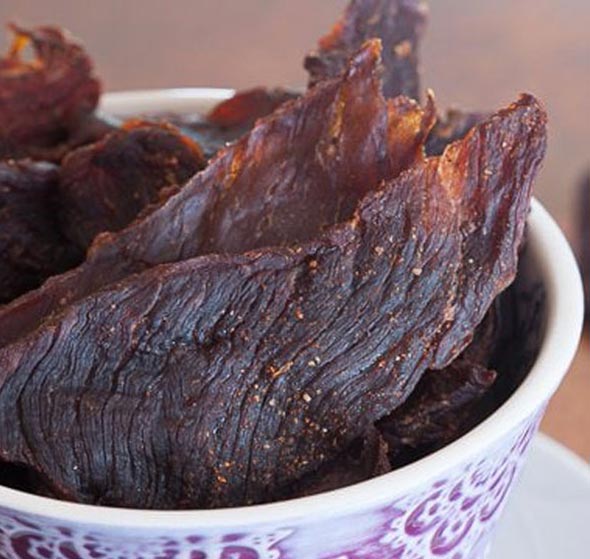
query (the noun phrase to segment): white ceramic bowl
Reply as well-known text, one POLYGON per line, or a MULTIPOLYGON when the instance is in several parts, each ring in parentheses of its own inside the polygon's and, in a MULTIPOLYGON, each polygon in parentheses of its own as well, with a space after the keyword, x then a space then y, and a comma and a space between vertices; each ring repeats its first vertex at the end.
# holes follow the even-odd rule
MULTIPOLYGON (((529 221, 529 245, 547 293, 547 325, 540 353, 526 380, 500 409, 462 438, 435 453, 392 473, 346 488, 310 497, 272 504, 215 511, 138 511, 79 505, 39 497, 0 487, 0 558, 47 559, 157 558, 168 559, 401 559, 420 558, 477 559, 485 556, 491 535, 506 498, 523 463, 529 441, 537 429, 547 403, 567 371, 579 341, 583 310, 582 288, 576 263, 561 230, 538 202, 534 201, 529 221)), ((119 116, 155 111, 199 112, 232 95, 232 90, 203 89, 116 92, 103 96, 102 110, 119 116)))

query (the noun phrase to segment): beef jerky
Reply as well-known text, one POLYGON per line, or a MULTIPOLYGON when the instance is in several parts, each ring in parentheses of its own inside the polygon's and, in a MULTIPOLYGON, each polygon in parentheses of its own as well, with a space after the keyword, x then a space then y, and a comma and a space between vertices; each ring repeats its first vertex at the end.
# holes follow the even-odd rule
POLYGON ((502 294, 494 300, 494 301, 488 312, 481 323, 476 330, 472 341, 463 353, 463 358, 467 361, 478 364, 484 367, 489 367, 495 351, 499 343, 501 322, 501 302, 502 294))
POLYGON ((256 120, 271 113, 286 101, 299 97, 299 93, 281 88, 270 89, 259 87, 236 93, 233 97, 216 105, 207 116, 207 121, 212 124, 221 128, 240 128, 247 129, 252 128, 256 120))
MULTIPOLYGON (((90 114, 79 120, 69 131, 69 135, 66 142, 63 154, 56 156, 61 160, 70 151, 78 147, 96 142, 100 140, 110 133, 120 128, 121 124, 118 120, 104 115, 90 114)), ((56 151, 61 146, 56 146, 56 151)))
POLYGON ((257 119, 269 115, 286 101, 300 97, 297 92, 281 88, 269 89, 261 87, 238 92, 233 97, 218 104, 205 116, 194 114, 168 114, 164 113, 157 115, 179 127, 183 132, 191 137, 201 145, 207 159, 211 158, 222 148, 227 144, 236 140, 252 129, 257 119))
POLYGON ((420 99, 420 88, 418 66, 418 53, 419 43, 426 26, 428 12, 425 3, 419 0, 352 0, 340 20, 327 35, 320 39, 317 51, 309 54, 305 59, 304 65, 310 76, 309 85, 313 86, 326 79, 340 75, 345 69, 349 58, 366 40, 375 37, 383 41, 383 60, 385 68, 383 90, 386 97, 393 97, 402 94, 415 99, 420 99))
POLYGON ((78 147, 98 141, 110 132, 116 129, 112 119, 106 119, 93 114, 84 117, 68 132, 68 136, 57 144, 45 147, 28 145, 19 145, 12 143, 8 140, 0 140, 0 160, 28 158, 34 160, 59 164, 68 153, 78 147))
POLYGON ((456 109, 452 109, 447 112, 446 116, 439 117, 427 141, 425 148, 428 155, 438 155, 442 154, 447 145, 464 137, 471 128, 486 119, 489 115, 485 113, 477 112, 466 112, 456 109))
POLYGON ((59 176, 57 167, 48 163, 34 163, 30 161, 0 161, 0 303, 5 303, 26 292, 37 287, 49 276, 60 273, 80 263, 83 254, 70 245, 60 232, 56 216, 58 207, 58 182, 59 176))
POLYGON ((498 378, 489 394, 488 411, 493 412, 512 394, 521 383, 536 360, 545 330, 546 318, 546 292, 534 260, 530 258, 528 245, 525 244, 521 252, 519 273, 515 281, 496 301, 497 341, 489 361, 489 366, 498 371, 498 378))
POLYGON ((392 178, 418 158, 423 158, 423 143, 434 122, 435 110, 431 101, 424 112, 415 102, 402 98, 386 101, 380 92, 379 43, 373 40, 353 59, 348 73, 309 92, 305 97, 287 103, 270 116, 260 121, 248 135, 224 150, 199 174, 159 209, 118 233, 101 235, 90 249, 85 263, 72 273, 46 283, 42 289, 0 310, 0 346, 35 328, 45 316, 109 283, 158 264, 181 260, 208 253, 237 253, 269 245, 288 245, 313 238, 326 228, 351 216, 359 199, 383 179, 392 178))
POLYGON ((525 249, 519 265, 518 279, 504 292, 497 297, 485 318, 475 332, 474 339, 459 358, 441 371, 428 371, 422 378, 406 402, 377 424, 383 435, 378 446, 374 436, 359 440, 345 453, 333 463, 322 467, 318 473, 311 475, 295 488, 302 495, 311 494, 310 485, 313 492, 341 487, 382 474, 415 461, 449 444, 470 430, 497 409, 521 383, 537 355, 542 337, 544 298, 540 284, 530 278, 537 275, 531 268, 525 249), (500 372, 488 369, 493 364, 500 372), (385 452, 387 462, 382 458, 385 452))
POLYGON ((483 398, 491 389, 497 376, 495 372, 476 363, 460 358, 441 371, 429 371, 424 375, 407 401, 390 415, 379 422, 378 427, 388 445, 388 456, 394 468, 403 466, 431 453, 455 440, 468 431, 485 417, 484 407, 480 405, 483 398))
POLYGON ((28 30, 10 25, 15 37, 12 47, 6 56, 0 59, 0 152, 5 156, 44 155, 49 149, 66 141, 72 130, 79 128, 80 122, 92 114, 98 102, 101 86, 92 71, 92 64, 83 49, 56 27, 46 26, 28 30), (35 58, 29 61, 24 58, 23 51, 29 45, 34 49, 35 58))
MULTIPOLYGON (((426 369, 443 369, 463 350, 497 294, 513 280, 533 182, 546 146, 546 115, 533 96, 527 96, 485 121, 438 158, 417 159, 410 168, 393 180, 374 182, 348 220, 330 226, 315 238, 283 247, 252 249, 240 255, 214 254, 154 267, 80 299, 46 320, 40 328, 0 352, 0 460, 26 464, 51 482, 54 494, 86 502, 137 507, 182 508, 227 506, 270 500, 284 488, 338 456, 374 422, 404 403, 426 369)), ((331 85, 323 85, 286 110, 294 112, 322 97, 331 85)), ((258 213, 249 214, 254 223, 263 223, 271 208, 257 203, 258 213)), ((299 157, 301 170, 323 145, 313 150, 299 157)), ((375 58, 374 43, 361 51, 360 59, 375 58)), ((240 167, 235 166, 230 189, 237 188, 240 167)), ((370 81, 373 71, 360 78, 357 66, 348 76, 370 81)), ((274 150, 266 164, 282 168, 274 150)), ((320 120, 332 123, 331 103, 320 120)), ((335 105, 342 106, 342 91, 339 85, 335 105)), ((329 164, 330 151, 320 154, 325 165, 329 164)), ((249 143, 245 141, 238 149, 242 158, 249 143)), ((258 166, 264 154, 254 150, 258 166)), ((263 131, 257 127, 252 133, 255 139, 263 131)))
POLYGON ((281 499, 313 495, 352 485, 387 473, 392 470, 388 454, 389 446, 377 428, 371 426, 366 434, 354 441, 344 452, 331 462, 320 467, 318 471, 310 474, 286 489, 281 499))
POLYGON ((188 179, 205 166, 205 161, 199 146, 172 126, 133 120, 124 124, 121 129, 110 134, 100 141, 73 151, 64 159, 61 169, 60 193, 62 204, 61 217, 64 231, 70 240, 85 250, 97 234, 104 231, 117 231, 129 224, 145 207, 158 201, 163 189, 184 184, 188 179))
POLYGON ((579 204, 578 217, 580 266, 584 285, 585 299, 585 315, 586 321, 590 321, 590 174, 587 174, 580 184, 579 191, 579 204))

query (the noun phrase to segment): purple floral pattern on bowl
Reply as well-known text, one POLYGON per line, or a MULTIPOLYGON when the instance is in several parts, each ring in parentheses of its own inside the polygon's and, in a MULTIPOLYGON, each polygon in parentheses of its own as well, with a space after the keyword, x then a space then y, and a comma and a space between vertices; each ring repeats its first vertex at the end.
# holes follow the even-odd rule
POLYGON ((397 498, 388 506, 340 517, 337 512, 319 528, 314 523, 303 520, 294 525, 263 525, 254 529, 213 534, 196 526, 191 533, 148 534, 140 531, 98 530, 92 527, 65 523, 57 525, 49 519, 28 516, 6 509, 0 509, 0 558, 5 559, 426 559, 479 559, 484 557, 490 534, 502 510, 505 501, 520 469, 527 449, 541 418, 540 412, 493 446, 483 455, 474 457, 424 486, 414 488, 411 493, 397 498))

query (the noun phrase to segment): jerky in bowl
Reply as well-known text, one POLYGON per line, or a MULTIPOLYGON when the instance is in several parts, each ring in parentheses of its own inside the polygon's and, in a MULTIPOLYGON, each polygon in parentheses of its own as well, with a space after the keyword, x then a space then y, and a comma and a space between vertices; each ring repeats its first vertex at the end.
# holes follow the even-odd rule
POLYGON ((551 219, 531 196, 546 149, 546 114, 541 102, 528 93, 496 112, 437 112, 433 92, 421 93, 417 59, 427 14, 422 3, 409 0, 352 0, 341 20, 304 62, 311 76, 307 92, 260 88, 239 93, 196 89, 104 95, 99 113, 95 109, 100 84, 82 47, 58 28, 14 28, 15 44, 0 64, 0 152, 2 273, 0 322, 0 553, 9 557, 331 558, 481 557, 546 403, 566 370, 578 340, 582 310, 579 279, 567 244, 551 219), (31 64, 20 57, 23 42, 31 43, 38 58, 31 64), (30 118, 23 105, 33 106, 41 118, 30 118), (47 115, 48 98, 60 109, 47 115))
MULTIPOLYGON (((504 366, 511 366, 511 359, 524 360, 530 370, 525 380, 493 414, 454 442, 412 463, 370 480, 316 495, 269 504, 204 511, 151 511, 76 504, 0 487, 0 550, 5 557, 119 557, 172 557, 281 559, 286 558, 308 559, 418 557, 483 557, 494 527, 525 458, 528 444, 536 431, 546 405, 566 371, 575 352, 581 326, 582 294, 576 264, 560 230, 539 203, 534 200, 528 222, 526 253, 521 260, 516 288, 526 302, 522 311, 509 300, 510 315, 506 319, 516 331, 511 344, 523 347, 517 332, 530 332, 530 311, 544 319, 538 347, 504 352, 504 366), (540 285, 545 291, 541 311, 536 303, 540 285)), ((229 92, 193 89, 109 94, 103 98, 103 110, 125 117, 138 112, 156 110, 184 113, 204 112, 229 92)), ((11 474, 32 482, 37 474, 15 466, 11 474)), ((512 362, 516 370, 522 370, 522 363, 512 362)), ((507 348, 511 340, 503 340, 501 345, 507 348)))

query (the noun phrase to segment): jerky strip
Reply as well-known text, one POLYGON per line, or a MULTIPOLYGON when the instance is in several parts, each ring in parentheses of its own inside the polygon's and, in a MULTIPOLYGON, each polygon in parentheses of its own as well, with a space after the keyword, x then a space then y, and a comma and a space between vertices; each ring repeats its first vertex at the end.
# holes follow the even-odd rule
POLYGON ((199 146, 171 125, 150 123, 141 121, 128 121, 121 129, 110 134, 99 142, 73 151, 65 158, 61 170, 60 193, 62 208, 61 215, 64 232, 72 242, 85 250, 97 234, 106 231, 117 231, 129 224, 145 207, 158 201, 163 189, 182 185, 206 164, 199 146))
POLYGON ((392 413, 377 424, 379 429, 388 445, 388 456, 394 468, 401 467, 435 451, 455 440, 468 431, 485 417, 481 400, 488 393, 497 377, 497 373, 478 364, 461 359, 457 359, 442 371, 430 371, 424 375, 407 401, 392 413))
POLYGON ((333 28, 330 33, 320 39, 317 51, 309 54, 303 63, 310 76, 309 85, 314 86, 324 80, 338 76, 344 71, 351 56, 368 38, 380 38, 383 44, 384 83, 383 90, 386 97, 393 97, 402 94, 414 99, 420 99, 420 88, 418 66, 418 50, 420 41, 426 26, 428 11, 425 3, 419 0, 352 0, 341 19, 333 28))
POLYGON ((30 161, 9 161, 0 163, 0 304, 8 302, 22 294, 40 286, 46 278, 64 271, 80 263, 84 254, 75 248, 61 233, 57 219, 59 174, 57 166, 47 163, 34 163, 30 161))
POLYGON ((195 114, 181 115, 177 114, 161 113, 153 116, 166 120, 179 127, 183 133, 194 139, 202 148, 207 159, 214 157, 225 145, 238 139, 251 130, 257 119, 261 118, 270 114, 285 102, 299 97, 299 93, 281 88, 268 89, 260 87, 237 92, 233 97, 218 104, 205 116, 195 114))
POLYGON ((446 116, 439 117, 433 129, 430 134, 425 147, 427 155, 441 155, 446 147, 449 144, 464 137, 474 126, 487 118, 490 114, 474 112, 464 112, 456 109, 452 109, 447 112, 446 116))
POLYGON ((100 84, 93 74, 91 61, 80 46, 56 27, 46 26, 27 30, 14 25, 10 25, 15 37, 12 47, 6 56, 0 59, 0 152, 4 157, 29 155, 42 157, 52 148, 66 141, 70 134, 81 126, 83 121, 92 114, 98 102, 100 91, 100 84), (22 58, 22 50, 29 44, 34 50, 36 58, 30 62, 22 58))

